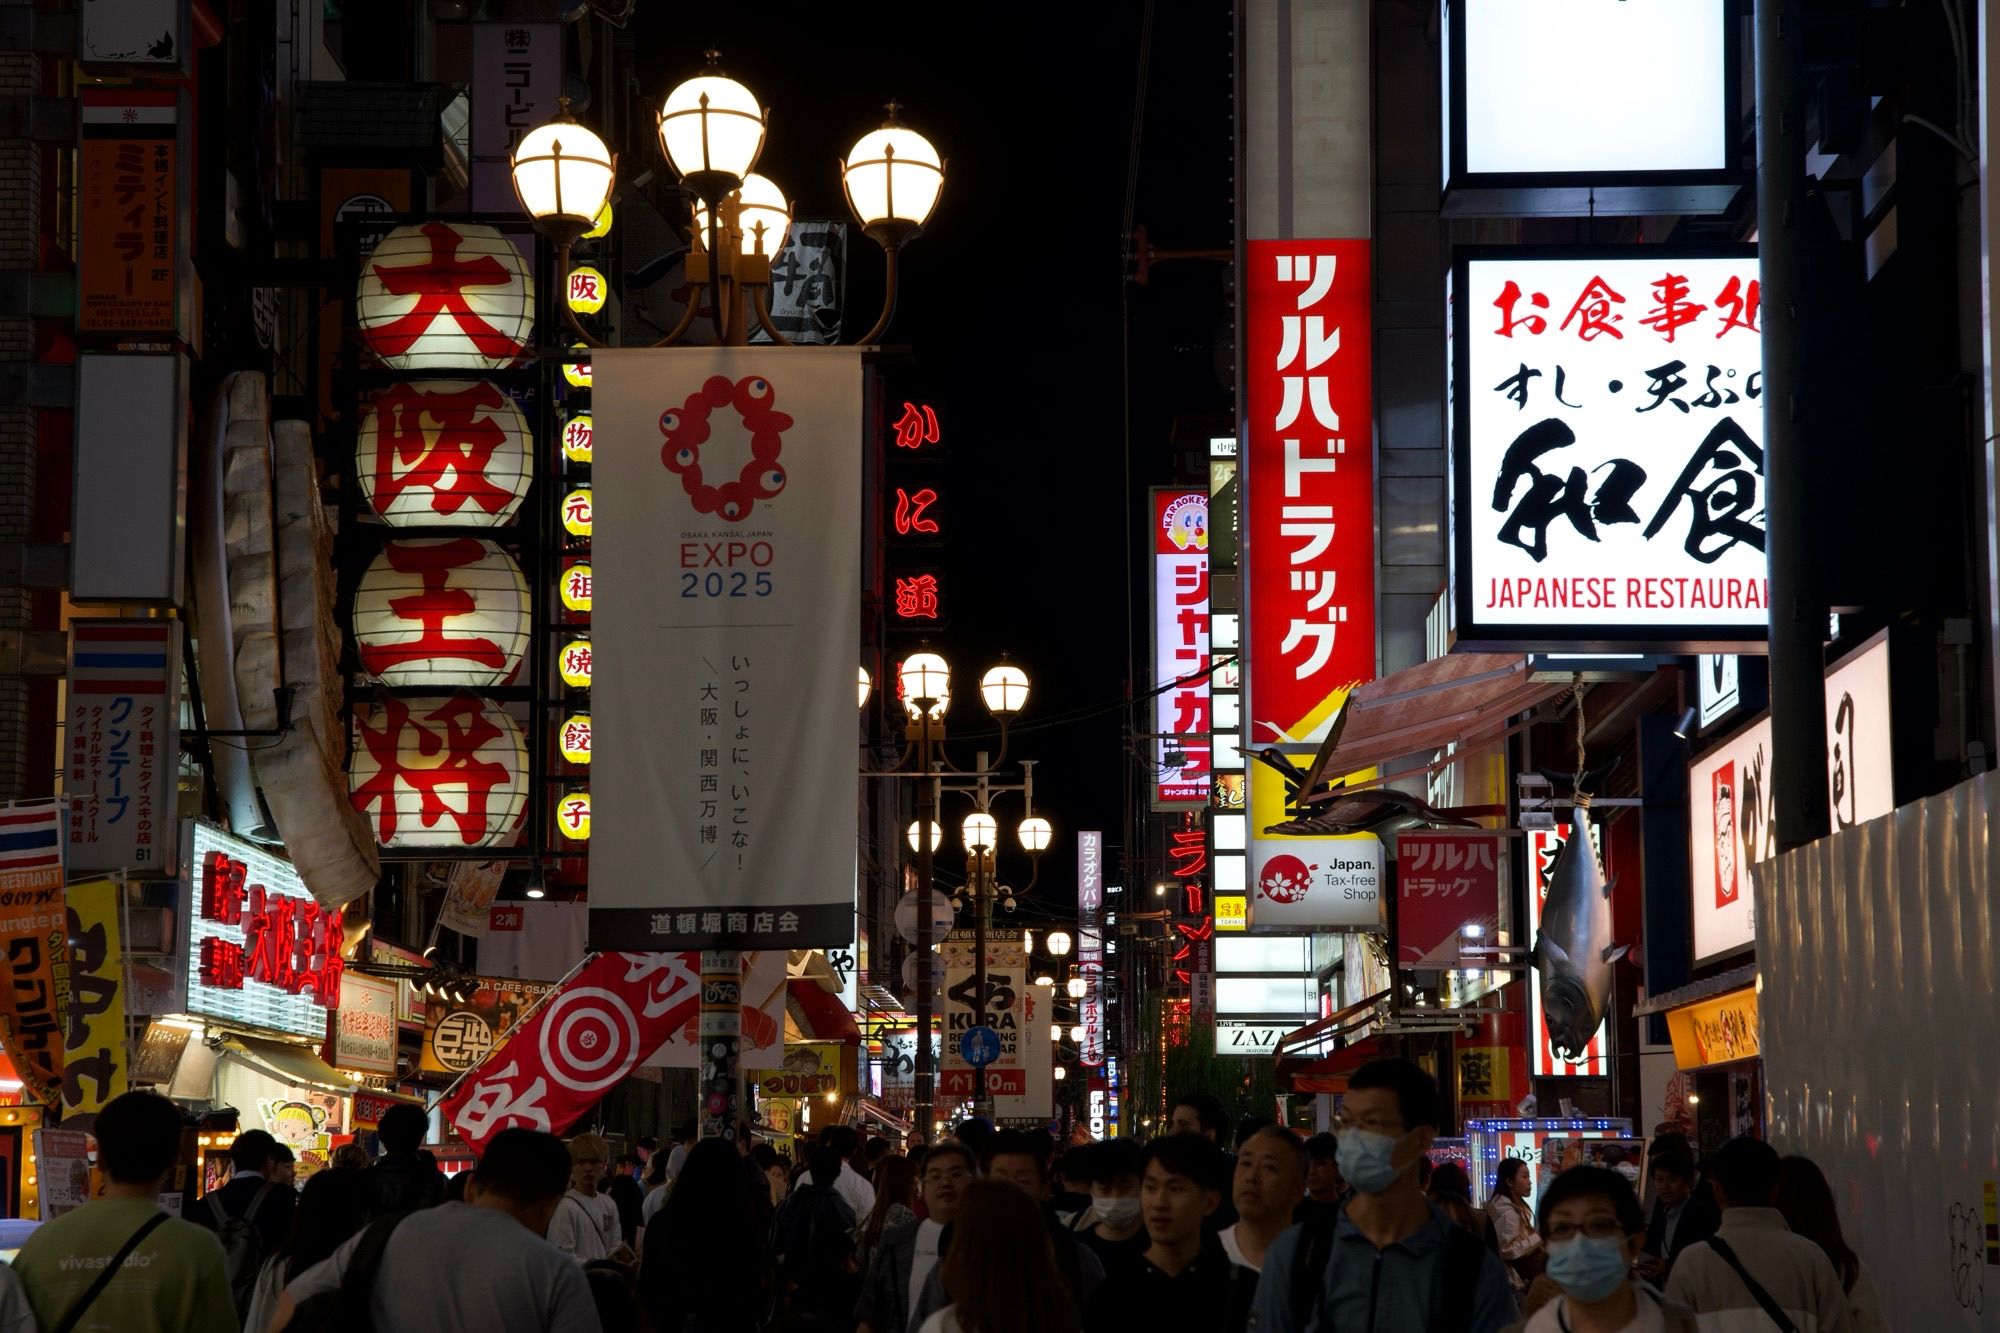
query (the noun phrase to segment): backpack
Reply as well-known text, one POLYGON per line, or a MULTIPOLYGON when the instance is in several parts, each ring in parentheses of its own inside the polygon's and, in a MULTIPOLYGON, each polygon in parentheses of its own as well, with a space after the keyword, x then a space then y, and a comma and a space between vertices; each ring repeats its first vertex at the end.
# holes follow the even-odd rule
POLYGON ((241 1217, 229 1217, 216 1193, 208 1195, 207 1202, 215 1220, 215 1233, 225 1252, 232 1299, 239 1320, 247 1316, 266 1256, 264 1237, 254 1222, 259 1209, 276 1187, 275 1182, 264 1180, 241 1217))
POLYGON ((773 1224, 773 1249, 779 1258, 781 1274, 796 1280, 810 1274, 839 1269, 853 1250, 854 1212, 836 1191, 809 1185, 789 1196, 773 1224))
MULTIPOLYGON (((1470 1325, 1473 1299, 1487 1251, 1483 1241, 1456 1224, 1450 1224, 1442 1261, 1441 1300, 1431 1322, 1432 1333, 1460 1333, 1470 1325)), ((1295 1328, 1304 1329, 1324 1297, 1325 1277, 1331 1257, 1341 1209, 1331 1207, 1314 1209, 1301 1224, 1302 1233, 1291 1270, 1290 1307, 1295 1328)))
POLYGON ((312 1296, 297 1304, 285 1333, 373 1333, 370 1298, 373 1281, 392 1231, 408 1214, 395 1214, 372 1221, 363 1232, 337 1289, 312 1296))

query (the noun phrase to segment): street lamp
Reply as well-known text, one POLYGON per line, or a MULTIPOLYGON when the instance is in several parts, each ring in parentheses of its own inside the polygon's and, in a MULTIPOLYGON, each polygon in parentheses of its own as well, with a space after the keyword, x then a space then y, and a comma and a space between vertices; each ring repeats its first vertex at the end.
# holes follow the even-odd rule
POLYGON ((873 687, 873 681, 866 667, 862 666, 858 670, 858 706, 865 709, 873 687))
POLYGON ((997 716, 1007 716, 1018 712, 1024 706, 1028 691, 1028 681, 1024 672, 1018 667, 1002 664, 987 671, 981 681, 981 691, 988 709, 997 716))
MULTIPOLYGON (((907 839, 914 853, 925 850, 921 844, 924 821, 918 820, 910 824, 907 833, 907 839)), ((943 832, 942 826, 934 819, 928 822, 931 851, 942 841, 943 832)))
POLYGON ((963 843, 968 853, 990 859, 996 845, 998 830, 997 822, 993 816, 982 811, 966 816, 962 826, 963 843))
POLYGON ((1087 983, 1080 974, 1070 977, 1066 984, 1066 993, 1072 1000, 1080 1000, 1085 997, 1087 990, 1087 983))
POLYGON ((1051 931, 1046 937, 1045 946, 1050 956, 1057 958, 1065 957, 1070 953, 1072 946, 1071 936, 1065 931, 1051 931))
POLYGON ((1039 854, 1047 849, 1052 840, 1052 828, 1048 820, 1038 817, 1030 817, 1023 820, 1018 827, 1018 836, 1023 848, 1031 853, 1039 854))
MULTIPOLYGON (((710 50, 708 70, 675 86, 660 106, 657 127, 661 153, 698 202, 685 272, 689 285, 709 289, 717 338, 723 345, 746 345, 754 322, 774 344, 789 342, 772 324, 768 304, 772 259, 783 245, 792 212, 781 189, 754 170, 765 143, 769 115, 749 88, 719 71, 717 53, 710 50)), ((858 140, 840 165, 844 191, 863 231, 884 249, 886 272, 882 313, 858 343, 878 342, 894 314, 899 288, 900 250, 922 232, 940 197, 945 165, 933 144, 897 120, 900 108, 891 102, 888 122, 858 140)), ((568 273, 572 244, 587 231, 616 186, 616 162, 599 138, 570 118, 565 101, 555 121, 530 131, 514 155, 513 176, 521 207, 558 248, 560 272, 568 273)), ((701 301, 695 296, 679 321, 654 346, 679 344, 691 328, 701 301)), ((562 314, 586 348, 608 346, 586 330, 565 304, 562 314)))

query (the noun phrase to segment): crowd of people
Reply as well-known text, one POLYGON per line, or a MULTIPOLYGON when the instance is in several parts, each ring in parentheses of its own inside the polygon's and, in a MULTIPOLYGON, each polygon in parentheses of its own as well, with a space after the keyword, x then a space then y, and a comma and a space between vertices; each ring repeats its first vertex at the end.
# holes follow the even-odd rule
POLYGON ((1458 1164, 1430 1165, 1442 1109, 1434 1081, 1406 1061, 1377 1060, 1353 1073, 1334 1132, 1305 1139, 1267 1120, 1230 1125, 1213 1097, 1185 1096, 1161 1138, 1077 1143, 1058 1154, 1049 1136, 964 1121, 950 1138, 908 1150, 841 1125, 819 1132, 797 1165, 770 1149, 678 1131, 671 1149, 613 1158, 605 1138, 510 1129, 493 1137, 473 1170, 447 1179, 421 1149, 426 1119, 412 1106, 383 1118, 379 1159, 345 1154, 294 1191, 281 1144, 259 1129, 234 1140, 232 1179, 176 1218, 156 1202, 179 1168, 183 1123, 175 1105, 150 1093, 128 1093, 106 1106, 95 1127, 105 1185, 99 1198, 39 1227, 0 1278, 0 1333, 302 1333, 410 1330, 437 1333, 1202 1333, 1690 1333, 1697 1328, 1886 1333, 1872 1278, 1842 1237, 1833 1193, 1815 1164, 1742 1137, 1699 1162, 1683 1135, 1659 1132, 1639 1166, 1609 1152, 1595 1165, 1556 1165, 1536 1200, 1526 1162, 1501 1162, 1483 1210, 1458 1164))

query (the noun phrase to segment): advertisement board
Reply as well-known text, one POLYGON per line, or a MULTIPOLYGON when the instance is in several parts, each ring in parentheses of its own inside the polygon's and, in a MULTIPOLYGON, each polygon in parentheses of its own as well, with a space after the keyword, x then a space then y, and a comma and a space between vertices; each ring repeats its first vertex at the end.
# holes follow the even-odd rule
POLYGON ((100 1110, 104 1104, 128 1090, 131 1076, 126 1018, 125 957, 121 940, 121 884, 110 879, 71 885, 65 893, 70 967, 64 1042, 62 1100, 65 1115, 100 1110))
MULTIPOLYGON (((1384 846, 1373 833, 1332 836, 1281 836, 1252 833, 1247 900, 1249 929, 1253 932, 1329 930, 1384 930, 1383 914, 1384 846)), ((1283 797, 1272 789, 1279 784, 1260 780, 1251 784, 1252 809, 1250 826, 1254 831, 1284 820, 1283 797)))
POLYGON ((858 351, 832 348, 607 350, 594 356, 594 575, 604 586, 593 607, 595 755, 589 944, 598 949, 808 948, 845 946, 853 940, 853 878, 826 872, 827 849, 852 845, 858 781, 854 753, 854 662, 859 660, 862 368, 858 351))
POLYGON ((398 982, 346 970, 341 978, 340 1005, 333 1018, 331 1064, 338 1069, 388 1076, 397 1074, 398 1013, 398 982))
POLYGON ((507 1036, 534 1004, 554 988, 550 984, 482 976, 476 989, 462 1002, 434 995, 426 997, 419 1069, 432 1073, 461 1074, 479 1065, 507 1036))
POLYGON ((73 622, 66 708, 64 792, 68 800, 67 863, 72 872, 130 871, 166 874, 175 867, 179 739, 180 625, 172 620, 90 620, 73 622))
POLYGON ((1498 926, 1507 888, 1508 850, 1505 837, 1495 832, 1406 831, 1398 835, 1396 957, 1401 967, 1449 969, 1458 966, 1460 940, 1470 937, 1489 944, 1498 926))
POLYGON ((1045 1121, 1054 1113, 1053 1084, 1053 1054, 1049 1028, 1056 1014, 1054 986, 1023 986, 1021 995, 1020 1042, 1024 1087, 1020 1094, 996 1096, 994 1111, 997 1120, 1030 1119, 1045 1121))
POLYGON ((1084 1034, 1079 1046, 1079 1063, 1086 1067, 1096 1067, 1104 1062, 1104 1005, 1103 984, 1104 958, 1103 922, 1104 890, 1103 868, 1104 834, 1098 830, 1084 830, 1077 834, 1077 891, 1079 928, 1076 946, 1077 974, 1084 980, 1085 992, 1079 1003, 1079 1015, 1084 1034))
POLYGON ((86 333, 179 333, 178 291, 184 230, 179 95, 176 91, 91 87, 82 93, 78 180, 77 328, 86 333))
POLYGON ((183 838, 187 851, 184 877, 190 886, 185 958, 188 1013, 233 1024, 322 1041, 327 1031, 327 1009, 337 1004, 343 970, 341 912, 321 907, 290 863, 260 846, 193 820, 183 838))
POLYGON ((1211 795, 1211 685, 1206 673, 1210 667, 1209 528, 1207 494, 1201 490, 1153 489, 1153 659, 1156 731, 1152 805, 1154 809, 1208 805, 1211 795))
POLYGON ((0 972, 0 1038, 27 1095, 52 1108, 60 1103, 64 1037, 58 993, 58 977, 67 985, 68 959, 63 856, 63 809, 55 800, 0 805, 0 949, 4 949, 5 967, 0 972))
MULTIPOLYGON (((999 1036, 999 1056, 985 1067, 984 1091, 987 1097, 1026 1097, 1029 1087, 1023 1031, 1028 1006, 1028 951, 1019 933, 987 932, 987 957, 984 1023, 999 1036)), ((937 1080, 937 1099, 971 1099, 980 1095, 976 1072, 961 1050, 961 1040, 978 1022, 975 931, 957 928, 947 935, 939 950, 945 962, 945 987, 938 1004, 943 1017, 942 1061, 937 1080)))
POLYGON ((1769 598, 1764 528, 1763 389, 1758 264, 1754 246, 1687 248, 1654 245, 1590 251, 1519 247, 1460 251, 1453 274, 1452 581, 1457 649, 1691 652, 1764 642, 1769 598))
POLYGON ((513 151, 529 131, 554 117, 562 91, 562 25, 509 20, 472 23, 472 72, 469 114, 469 144, 474 208, 481 211, 510 211, 519 207, 512 185, 510 167, 513 151))
MULTIPOLYGON (((1765 714, 1694 760, 1689 771, 1689 810, 1694 952, 1698 964, 1749 946, 1755 939, 1754 903, 1749 869, 1776 854, 1775 807, 1776 793, 1771 723, 1765 714)), ((1880 634, 1870 644, 1847 657, 1826 677, 1826 716, 1832 831, 1838 832, 1889 813, 1894 807, 1889 644, 1880 634)))

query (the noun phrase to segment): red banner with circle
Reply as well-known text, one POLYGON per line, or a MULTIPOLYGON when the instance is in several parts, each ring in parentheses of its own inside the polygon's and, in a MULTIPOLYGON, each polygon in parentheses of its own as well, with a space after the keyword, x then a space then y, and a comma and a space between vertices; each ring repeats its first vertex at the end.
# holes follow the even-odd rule
POLYGON ((699 955, 691 952, 653 953, 596 953, 456 1086, 440 1105, 465 1141, 477 1150, 503 1128, 524 1127, 554 1133, 565 1132, 698 1012, 700 995, 699 955))

